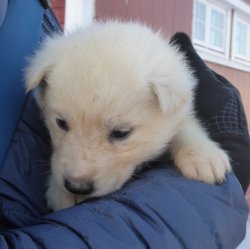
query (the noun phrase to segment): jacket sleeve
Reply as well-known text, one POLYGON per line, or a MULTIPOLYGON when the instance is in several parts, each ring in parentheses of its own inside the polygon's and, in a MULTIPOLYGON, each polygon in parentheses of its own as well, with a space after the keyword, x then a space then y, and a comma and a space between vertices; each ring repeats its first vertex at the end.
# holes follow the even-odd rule
POLYGON ((211 249, 215 248, 228 249, 235 249, 245 235, 245 226, 248 214, 248 209, 241 186, 233 173, 229 174, 226 183, 219 185, 211 185, 187 179, 175 170, 168 161, 142 173, 117 192, 102 198, 86 202, 71 208, 48 214, 44 197, 50 152, 48 134, 39 117, 39 112, 32 98, 29 98, 20 119, 5 161, 1 166, 0 173, 0 249, 10 248, 17 249, 81 248, 96 249, 102 248, 137 249, 144 248, 159 249, 163 248, 176 249, 211 249))
POLYGON ((27 227, 22 227, 18 229, 6 230, 0 234, 0 249, 15 248, 21 249, 50 248, 90 248, 97 249, 101 248, 138 249, 146 248, 157 249, 161 248, 180 249, 186 248, 195 249, 210 249, 214 248, 235 249, 245 235, 245 224, 248 214, 248 210, 241 187, 233 174, 229 175, 227 181, 221 185, 210 185, 186 179, 178 173, 165 165, 152 170, 142 173, 141 177, 130 182, 121 190, 111 195, 101 199, 80 204, 74 207, 43 216, 37 223, 27 227))

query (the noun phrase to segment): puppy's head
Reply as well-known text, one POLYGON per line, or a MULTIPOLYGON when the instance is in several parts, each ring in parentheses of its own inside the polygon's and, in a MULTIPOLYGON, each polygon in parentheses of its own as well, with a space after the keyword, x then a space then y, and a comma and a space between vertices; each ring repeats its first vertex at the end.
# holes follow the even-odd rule
POLYGON ((46 123, 50 132, 53 145, 52 168, 52 178, 61 188, 76 194, 83 194, 87 197, 94 197, 104 195, 121 187, 131 176, 138 165, 159 155, 169 142, 181 120, 191 108, 192 96, 192 91, 195 81, 186 66, 181 55, 157 34, 144 26, 134 23, 107 22, 94 24, 85 30, 80 30, 66 37, 58 37, 48 41, 34 57, 27 71, 27 90, 36 89, 38 102, 43 111, 46 123))

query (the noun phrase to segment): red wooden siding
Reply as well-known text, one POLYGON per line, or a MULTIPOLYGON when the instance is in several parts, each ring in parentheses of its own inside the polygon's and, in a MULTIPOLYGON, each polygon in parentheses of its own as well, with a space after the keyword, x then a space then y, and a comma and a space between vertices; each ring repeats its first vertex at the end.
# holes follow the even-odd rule
POLYGON ((51 0, 51 4, 55 13, 55 14, 57 17, 59 21, 62 26, 63 27, 64 27, 65 11, 65 0, 51 0))
POLYGON ((112 18, 116 18, 124 20, 139 20, 153 27, 162 29, 167 36, 171 35, 177 31, 182 31, 187 33, 191 36, 192 20, 192 12, 193 0, 156 0, 113 0, 96 0, 96 18, 99 19, 112 18))

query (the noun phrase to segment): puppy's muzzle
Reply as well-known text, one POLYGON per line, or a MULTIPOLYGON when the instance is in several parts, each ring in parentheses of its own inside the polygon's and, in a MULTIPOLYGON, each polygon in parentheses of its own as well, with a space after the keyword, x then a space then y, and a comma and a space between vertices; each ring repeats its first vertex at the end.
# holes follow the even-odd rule
POLYGON ((74 194, 83 195, 87 195, 91 194, 94 190, 94 183, 90 181, 84 181, 80 183, 73 183, 66 179, 64 181, 64 187, 70 192, 74 194))

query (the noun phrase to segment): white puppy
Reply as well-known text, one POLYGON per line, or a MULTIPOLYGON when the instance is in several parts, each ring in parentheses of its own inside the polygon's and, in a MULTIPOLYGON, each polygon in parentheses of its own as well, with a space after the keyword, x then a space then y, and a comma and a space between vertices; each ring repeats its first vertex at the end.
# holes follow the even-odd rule
POLYGON ((46 123, 51 135, 53 146, 53 152, 51 166, 51 174, 47 196, 49 205, 55 210, 68 207, 87 198, 98 197, 119 189, 131 176, 138 166, 158 156, 168 147, 177 167, 186 177, 203 181, 209 183, 220 182, 224 180, 225 175, 230 169, 229 159, 225 153, 215 142, 211 141, 193 114, 193 91, 196 81, 186 64, 184 57, 177 49, 162 38, 159 32, 154 32, 149 28, 137 23, 124 23, 116 21, 110 21, 105 23, 95 23, 86 29, 80 30, 66 37, 61 36, 48 40, 36 54, 27 70, 27 91, 37 88, 37 99, 43 111, 46 123))

